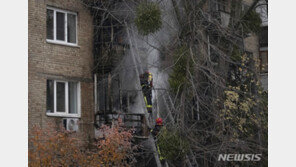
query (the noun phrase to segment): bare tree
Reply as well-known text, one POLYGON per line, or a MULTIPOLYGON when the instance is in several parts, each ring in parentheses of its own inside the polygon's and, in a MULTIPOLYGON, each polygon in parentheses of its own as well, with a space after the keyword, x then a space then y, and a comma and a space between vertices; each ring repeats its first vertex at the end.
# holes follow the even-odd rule
MULTIPOLYGON (((142 38, 150 47, 158 51, 168 59, 158 64, 162 70, 169 73, 169 86, 164 88, 163 94, 157 94, 164 99, 159 101, 165 104, 161 110, 160 115, 166 117, 168 114, 167 125, 168 131, 177 131, 180 138, 189 142, 189 149, 186 149, 185 157, 178 159, 179 165, 220 166, 228 166, 238 164, 242 166, 267 166, 267 95, 260 87, 258 72, 257 58, 245 50, 244 39, 251 33, 255 34, 260 32, 260 19, 254 10, 259 0, 254 1, 248 9, 242 10, 242 0, 236 0, 223 1, 219 0, 203 0, 197 1, 185 0, 181 1, 173 0, 167 2, 173 6, 174 18, 177 22, 177 27, 171 23, 163 21, 166 25, 177 32, 169 43, 159 45, 151 44, 147 38, 142 38), (262 153, 262 159, 259 163, 241 162, 237 163, 216 161, 218 154, 231 153, 262 153)), ((147 1, 125 0, 114 0, 108 1, 100 0, 88 1, 84 0, 84 4, 91 9, 94 19, 95 35, 94 39, 95 43, 94 52, 96 63, 94 72, 102 74, 111 73, 113 77, 123 70, 120 64, 122 58, 118 49, 118 42, 124 48, 135 47, 136 53, 140 50, 135 46, 127 46, 122 43, 122 37, 126 38, 124 29, 135 30, 128 26, 124 22, 132 23, 137 13, 137 6, 147 1)), ((171 167, 176 165, 173 159, 166 159, 171 167)), ((152 33, 151 38, 158 40, 152 33)), ((156 0, 156 4, 165 3, 156 0)))

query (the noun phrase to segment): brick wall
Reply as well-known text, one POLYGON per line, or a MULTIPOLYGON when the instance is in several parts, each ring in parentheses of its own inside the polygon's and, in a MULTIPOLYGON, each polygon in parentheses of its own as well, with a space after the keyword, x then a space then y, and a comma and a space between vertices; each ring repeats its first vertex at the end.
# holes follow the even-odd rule
POLYGON ((94 132, 93 127, 93 114, 94 110, 93 103, 93 81, 92 77, 93 61, 92 46, 93 48, 93 35, 92 18, 88 9, 84 7, 80 0, 29 0, 28 23, 29 27, 28 32, 28 44, 29 65, 28 84, 29 88, 28 97, 29 109, 28 107, 29 129, 29 135, 31 129, 34 124, 38 124, 44 127, 49 122, 54 122, 58 124, 62 122, 62 118, 54 117, 50 117, 46 115, 46 79, 57 79, 79 81, 81 84, 81 117, 79 127, 81 133, 92 137, 94 132), (70 11, 77 12, 77 17, 78 47, 69 46, 47 43, 46 40, 46 5, 70 11))

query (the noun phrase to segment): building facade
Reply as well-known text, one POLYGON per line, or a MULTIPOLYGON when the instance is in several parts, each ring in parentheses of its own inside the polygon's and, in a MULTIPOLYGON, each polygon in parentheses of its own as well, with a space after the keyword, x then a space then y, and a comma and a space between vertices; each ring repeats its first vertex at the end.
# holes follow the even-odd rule
POLYGON ((72 0, 29 0, 28 19, 28 63, 28 108, 29 136, 33 125, 40 125, 43 129, 50 123, 58 126, 62 125, 68 130, 75 131, 83 135, 85 139, 93 138, 94 103, 93 96, 94 91, 92 69, 93 71, 93 26, 90 26, 93 22, 90 11, 82 4, 82 1, 72 0))
POLYGON ((261 28, 262 28, 259 37, 259 48, 260 70, 260 74, 262 86, 266 92, 267 90, 268 92, 268 5, 267 0, 260 0, 257 6, 256 11, 258 14, 259 12, 262 21, 261 28))
MULTIPOLYGON (((260 16, 262 22, 261 24, 261 28, 260 32, 256 34, 252 33, 246 38, 244 39, 246 52, 247 51, 253 54, 254 58, 258 59, 259 67, 258 72, 260 75, 261 87, 262 85, 263 90, 267 92, 268 90, 268 9, 267 4, 268 4, 266 0, 260 0, 256 5, 254 8, 255 10, 260 16)), ((247 6, 251 6, 254 1, 252 0, 243 0, 243 5, 247 6)))

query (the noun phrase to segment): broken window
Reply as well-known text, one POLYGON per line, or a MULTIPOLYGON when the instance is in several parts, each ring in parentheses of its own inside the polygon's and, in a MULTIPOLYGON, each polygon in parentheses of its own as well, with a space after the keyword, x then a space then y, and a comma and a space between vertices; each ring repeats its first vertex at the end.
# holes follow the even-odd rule
POLYGON ((50 42, 62 44, 66 44, 75 45, 77 44, 77 14, 72 12, 67 11, 53 8, 48 6, 47 11, 47 22, 46 20, 47 26, 47 41, 50 42))
POLYGON ((47 106, 47 115, 54 116, 63 116, 80 117, 79 108, 80 92, 79 94, 80 89, 79 82, 55 81, 57 80, 47 80, 47 100, 46 98, 47 106))

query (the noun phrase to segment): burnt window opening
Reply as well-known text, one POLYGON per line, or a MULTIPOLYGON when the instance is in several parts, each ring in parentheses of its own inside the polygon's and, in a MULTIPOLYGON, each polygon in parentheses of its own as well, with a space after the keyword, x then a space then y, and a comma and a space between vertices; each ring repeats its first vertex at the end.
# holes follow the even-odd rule
POLYGON ((127 113, 128 112, 129 102, 128 94, 124 94, 122 98, 122 110, 127 113))
POLYGON ((99 95, 97 99, 98 108, 98 112, 101 113, 112 113, 118 111, 120 111, 122 108, 122 94, 123 94, 120 83, 119 79, 119 75, 112 76, 112 73, 101 76, 101 80, 98 81, 97 86, 97 94, 99 95))
POLYGON ((114 69, 115 65, 125 53, 125 48, 128 46, 126 45, 123 37, 125 33, 123 26, 123 25, 116 20, 112 18, 108 18, 102 21, 102 20, 98 18, 94 18, 95 29, 94 44, 97 47, 94 47, 94 56, 96 67, 96 72, 105 75, 103 74, 109 73, 114 69))
POLYGON ((123 40, 124 30, 123 25, 116 20, 112 18, 108 18, 102 21, 104 22, 102 24, 101 19, 96 19, 95 17, 95 41, 99 46, 106 45, 121 45, 125 42, 123 40))

